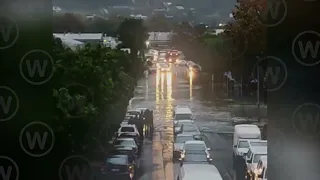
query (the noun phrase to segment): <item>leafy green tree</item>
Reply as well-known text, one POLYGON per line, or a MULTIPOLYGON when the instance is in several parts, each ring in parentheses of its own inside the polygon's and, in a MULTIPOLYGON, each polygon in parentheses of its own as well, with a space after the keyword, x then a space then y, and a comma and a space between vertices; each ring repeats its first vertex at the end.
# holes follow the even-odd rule
POLYGON ((125 19, 120 25, 117 31, 117 34, 119 39, 124 47, 130 48, 131 52, 132 65, 131 70, 131 75, 136 74, 136 71, 141 71, 137 69, 145 62, 142 62, 141 56, 140 57, 139 59, 138 53, 139 51, 141 55, 144 55, 144 51, 146 47, 146 42, 148 39, 149 35, 147 29, 144 25, 144 24, 143 20, 139 19, 125 19))

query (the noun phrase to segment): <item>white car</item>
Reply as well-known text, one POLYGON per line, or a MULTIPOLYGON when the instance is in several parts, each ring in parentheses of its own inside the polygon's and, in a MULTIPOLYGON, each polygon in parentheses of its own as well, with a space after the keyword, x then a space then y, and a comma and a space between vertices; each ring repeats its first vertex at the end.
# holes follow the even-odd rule
POLYGON ((254 175, 255 168, 256 168, 259 161, 262 156, 266 156, 267 154, 267 147, 265 146, 255 146, 257 147, 251 146, 253 147, 250 147, 248 152, 246 156, 247 171, 248 175, 248 176, 253 177, 254 175))
POLYGON ((174 152, 173 157, 176 158, 180 158, 181 151, 183 150, 183 146, 186 141, 193 141, 195 140, 193 135, 191 134, 179 134, 175 137, 174 146, 174 152))
POLYGON ((117 135, 118 133, 118 136, 122 134, 120 133, 135 133, 139 135, 140 136, 139 132, 136 126, 132 124, 123 124, 118 130, 117 135))
POLYGON ((134 149, 135 153, 138 153, 138 145, 137 145, 135 140, 132 138, 117 138, 113 141, 113 145, 116 147, 132 147, 134 149))
POLYGON ((185 153, 189 153, 193 152, 191 153, 198 151, 205 151, 207 155, 208 158, 210 158, 210 153, 211 149, 207 147, 204 141, 192 140, 190 141, 186 141, 183 145, 181 153, 181 158, 183 158, 185 153))
POLYGON ((181 180, 223 180, 223 179, 219 171, 214 165, 208 164, 181 164, 180 166, 180 170, 177 174, 177 177, 174 179, 181 180))

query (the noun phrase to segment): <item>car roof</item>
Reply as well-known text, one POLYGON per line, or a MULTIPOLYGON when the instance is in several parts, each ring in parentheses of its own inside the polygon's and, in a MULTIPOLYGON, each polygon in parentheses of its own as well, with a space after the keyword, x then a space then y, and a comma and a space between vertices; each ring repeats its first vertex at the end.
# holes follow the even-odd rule
POLYGON ((196 140, 192 140, 190 141, 186 141, 185 144, 205 144, 205 142, 203 141, 196 140))
POLYGON ((205 180, 223 180, 219 171, 214 165, 208 164, 185 164, 181 167, 183 168, 185 173, 185 178, 184 176, 183 180, 192 180, 196 179, 205 180))
POLYGON ((251 146, 250 149, 252 153, 257 154, 263 153, 267 153, 267 147, 265 146, 251 146))
POLYGON ((134 129, 135 125, 131 124, 124 124, 126 125, 121 125, 120 129, 121 128, 124 127, 133 127, 134 129))
POLYGON ((183 136, 181 137, 188 137, 186 136, 191 137, 195 136, 194 135, 187 133, 180 133, 182 134, 178 134, 175 136, 179 137, 183 136))
POLYGON ((176 108, 175 113, 176 114, 191 114, 192 113, 190 109, 191 108, 186 107, 182 107, 180 108, 181 107, 176 108))
POLYGON ((267 140, 253 139, 248 139, 246 140, 250 143, 251 142, 269 142, 267 140))

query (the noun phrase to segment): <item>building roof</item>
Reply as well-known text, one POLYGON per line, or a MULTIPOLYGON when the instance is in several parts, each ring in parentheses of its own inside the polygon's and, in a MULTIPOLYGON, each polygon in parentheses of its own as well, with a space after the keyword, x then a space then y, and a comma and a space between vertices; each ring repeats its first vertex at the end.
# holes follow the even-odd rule
POLYGON ((77 40, 101 40, 103 36, 103 33, 54 33, 53 35, 60 38, 67 38, 77 40))

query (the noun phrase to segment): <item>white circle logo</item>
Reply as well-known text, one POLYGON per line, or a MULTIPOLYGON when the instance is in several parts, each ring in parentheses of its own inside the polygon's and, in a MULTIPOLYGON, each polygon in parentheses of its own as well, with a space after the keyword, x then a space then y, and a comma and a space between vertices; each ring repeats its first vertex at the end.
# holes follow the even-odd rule
POLYGON ((269 56, 262 58, 253 66, 252 73, 257 79, 259 75, 259 82, 264 82, 267 87, 267 91, 271 92, 279 90, 285 83, 288 75, 287 68, 286 64, 280 59, 276 57, 272 56, 269 56))
POLYGON ((16 162, 12 159, 6 156, 0 156, 0 173, 2 178, 0 179, 7 180, 19 180, 19 168, 16 162))
POLYGON ((306 103, 301 105, 294 111, 294 112, 292 116, 292 125, 295 130, 300 134, 306 137, 311 137, 309 138, 317 137, 320 133, 320 107, 318 104, 310 103, 306 103))
POLYGON ((73 83, 66 86, 67 92, 68 93, 61 91, 59 95, 59 107, 63 109, 61 110, 67 109, 68 113, 69 118, 79 118, 85 116, 85 109, 89 104, 93 104, 94 98, 93 93, 85 86, 79 83, 73 83))
POLYGON ((19 109, 19 100, 17 95, 11 88, 4 86, 0 86, 0 121, 7 121, 11 119, 15 116, 19 109))
POLYGON ((30 123, 29 123, 21 130, 19 138, 19 142, 21 147, 25 153, 33 157, 41 157, 47 155, 53 148, 55 141, 55 136, 53 130, 46 124, 42 122, 35 121, 30 123))
POLYGON ((86 158, 82 156, 74 155, 75 156, 70 156, 64 159, 60 165, 59 170, 59 176, 60 180, 68 180, 77 179, 88 180, 92 180, 94 179, 94 175, 92 167, 90 163, 86 158))
POLYGON ((36 49, 28 52, 22 57, 20 63, 19 67, 20 69, 20 73, 25 80, 29 83, 33 85, 41 85, 47 82, 52 78, 54 70, 54 63, 53 59, 50 54, 42 50, 36 49))
POLYGON ((287 15, 287 5, 285 0, 271 0, 267 1, 266 2, 266 3, 262 9, 259 13, 259 17, 258 19, 261 24, 267 27, 274 27, 282 23, 286 17, 287 15))
POLYGON ((19 37, 19 28, 16 22, 15 22, 7 17, 1 16, 0 17, 0 50, 7 49, 11 47, 15 44, 19 37))
POLYGON ((305 66, 314 66, 319 64, 320 62, 320 52, 319 54, 320 46, 320 33, 319 33, 315 31, 306 31, 299 33, 294 39, 292 43, 292 54, 295 59, 296 60, 301 64, 305 66))

